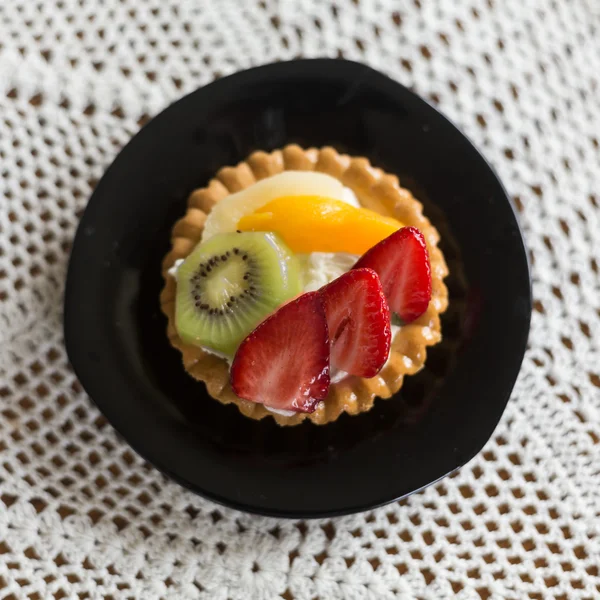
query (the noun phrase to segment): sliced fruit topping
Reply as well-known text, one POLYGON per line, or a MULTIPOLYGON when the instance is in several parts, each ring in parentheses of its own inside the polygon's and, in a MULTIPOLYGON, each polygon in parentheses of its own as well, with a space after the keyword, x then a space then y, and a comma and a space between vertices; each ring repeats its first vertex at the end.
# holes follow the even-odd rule
POLYGON ((423 235, 419 230, 413 227, 405 227, 391 235, 372 248, 361 257, 353 269, 368 268, 372 269, 379 275, 390 309, 400 317, 404 323, 408 323, 416 319, 426 311, 431 299, 431 271, 428 253, 423 235))
POLYGON ((329 341, 326 317, 319 292, 309 292, 286 304, 262 322, 241 344, 237 351, 230 372, 233 391, 240 397, 280 411, 314 412, 319 401, 327 396, 330 382, 329 371, 329 341))
POLYGON ((340 199, 344 198, 344 187, 340 181, 329 175, 317 172, 291 171, 286 171, 262 180, 241 191, 224 198, 213 207, 205 223, 202 240, 206 241, 214 235, 221 233, 234 232, 237 228, 237 223, 243 216, 251 214, 258 209, 278 197, 298 194, 302 195, 311 194, 318 194, 340 199))
POLYGON ((371 269, 356 269, 348 272, 321 289, 321 293, 327 320, 331 343, 331 366, 353 375, 369 378, 375 376, 381 369, 389 357, 391 339, 390 312, 378 275, 371 269))
POLYGON ((196 247, 176 271, 177 287, 175 317, 177 331, 184 341, 209 348, 231 357, 240 343, 257 324, 280 305, 301 292, 301 279, 296 258, 281 240, 274 233, 230 233, 216 236, 196 247))
POLYGON ((322 252, 344 252, 360 255, 401 227, 401 223, 394 219, 364 208, 356 208, 341 200, 317 195, 296 196, 281 196, 264 205, 255 212, 240 219, 238 229, 245 231, 273 231, 279 234, 293 251, 299 253, 322 252))

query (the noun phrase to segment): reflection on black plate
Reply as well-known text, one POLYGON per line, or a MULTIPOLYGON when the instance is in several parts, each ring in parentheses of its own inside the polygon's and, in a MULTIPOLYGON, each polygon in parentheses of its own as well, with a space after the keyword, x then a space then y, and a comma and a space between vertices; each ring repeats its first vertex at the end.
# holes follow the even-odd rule
POLYGON ((312 517, 355 512, 395 500, 432 483, 465 463, 485 444, 501 416, 518 373, 527 340, 531 310, 530 278, 525 248, 509 199, 493 171, 470 143, 445 117, 398 83, 365 66, 347 61, 323 59, 274 64, 233 75, 196 91, 165 110, 138 133, 109 168, 90 200, 76 236, 68 276, 65 303, 65 336, 70 359, 84 387, 113 425, 140 454, 183 485, 218 502, 253 512, 292 517, 312 517), (426 212, 442 233, 442 247, 450 265, 450 308, 442 322, 444 342, 431 350, 424 371, 406 379, 403 389, 391 400, 378 400, 370 412, 353 418, 343 414, 335 423, 320 427, 307 423, 291 428, 279 428, 270 418, 259 422, 243 418, 235 407, 218 404, 182 368, 179 354, 169 345, 159 304, 161 259, 168 250, 170 229, 184 210, 188 192, 205 184, 221 166, 235 164, 256 149, 271 150, 293 142, 305 147, 330 145, 349 154, 367 156, 376 165, 394 174, 426 204, 426 212))

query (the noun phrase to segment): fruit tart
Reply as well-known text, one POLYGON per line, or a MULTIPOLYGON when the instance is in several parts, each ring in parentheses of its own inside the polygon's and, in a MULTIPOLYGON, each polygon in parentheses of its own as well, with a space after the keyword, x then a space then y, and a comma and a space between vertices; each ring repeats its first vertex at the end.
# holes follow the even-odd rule
POLYGON ((165 285, 161 294, 161 308, 167 317, 169 342, 182 353, 184 369, 194 378, 205 383, 210 396, 225 404, 234 403, 245 416, 258 420, 271 415, 279 425, 295 425, 307 419, 318 425, 331 422, 344 412, 353 415, 370 410, 376 397, 389 398, 402 387, 403 378, 423 368, 427 347, 441 341, 440 315, 448 305, 448 293, 443 281, 449 270, 439 247, 439 234, 422 213, 422 205, 391 175, 371 166, 367 159, 347 156, 328 147, 305 149, 292 145, 270 153, 256 152, 235 167, 223 167, 205 188, 195 190, 189 197, 187 212, 172 229, 172 248, 162 263, 165 285))

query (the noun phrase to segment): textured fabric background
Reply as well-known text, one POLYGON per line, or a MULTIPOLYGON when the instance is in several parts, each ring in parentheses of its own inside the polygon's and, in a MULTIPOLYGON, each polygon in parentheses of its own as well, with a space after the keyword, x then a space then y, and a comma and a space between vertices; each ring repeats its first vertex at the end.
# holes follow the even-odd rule
POLYGON ((600 89, 600 4, 595 0, 280 0, 145 0, 2 0, 0 12, 0 599, 158 599, 263 600, 410 599, 600 599, 600 89), (520 213, 533 264, 535 305, 529 349, 510 404, 494 435, 480 455, 455 476, 403 502, 368 513, 330 520, 297 522, 247 516, 204 501, 163 478, 129 449, 91 404, 67 364, 61 329, 61 301, 69 248, 80 214, 99 177, 140 124, 182 95, 218 77, 253 65, 298 56, 344 56, 371 64, 428 98, 461 126, 498 170, 520 213))

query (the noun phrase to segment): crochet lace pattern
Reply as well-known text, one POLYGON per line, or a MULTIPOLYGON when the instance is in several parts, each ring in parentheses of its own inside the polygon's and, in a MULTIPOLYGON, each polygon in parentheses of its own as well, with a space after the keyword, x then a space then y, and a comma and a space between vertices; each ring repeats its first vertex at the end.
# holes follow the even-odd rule
POLYGON ((600 191, 600 9, 596 0, 293 0, 55 0, 5 0, 0 3, 0 599, 284 600, 393 599, 589 600, 600 597, 600 191), (203 500, 166 479, 134 453, 93 406, 69 368, 63 344, 61 305, 69 249, 81 213, 99 177, 142 123, 181 96, 219 77, 248 67, 296 57, 339 56, 367 63, 410 87, 443 111, 471 138, 497 170, 517 207, 531 256, 535 305, 528 350, 507 410, 485 449, 458 473, 401 502, 359 515, 311 521, 282 520, 246 515, 203 500))

